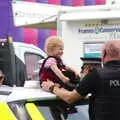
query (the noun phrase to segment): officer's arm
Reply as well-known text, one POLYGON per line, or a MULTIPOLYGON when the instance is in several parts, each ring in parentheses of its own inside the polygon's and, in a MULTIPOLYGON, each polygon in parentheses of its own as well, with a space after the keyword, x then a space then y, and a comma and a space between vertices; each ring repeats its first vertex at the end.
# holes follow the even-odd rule
POLYGON ((54 95, 55 94, 68 103, 73 103, 78 100, 83 98, 76 90, 70 91, 69 91, 63 88, 59 88, 55 86, 53 90, 54 95))
POLYGON ((60 97, 62 99, 68 103, 72 103, 78 100, 84 98, 75 90, 71 91, 65 90, 67 89, 57 87, 52 81, 48 80, 48 81, 42 83, 42 89, 46 91, 54 93, 55 95, 60 97))

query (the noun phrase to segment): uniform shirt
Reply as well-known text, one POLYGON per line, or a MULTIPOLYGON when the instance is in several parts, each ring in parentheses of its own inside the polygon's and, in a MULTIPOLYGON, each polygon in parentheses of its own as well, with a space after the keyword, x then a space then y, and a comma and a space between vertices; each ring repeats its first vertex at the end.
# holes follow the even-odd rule
POLYGON ((98 74, 96 69, 93 69, 90 73, 85 76, 76 88, 76 91, 82 95, 82 96, 86 96, 89 92, 90 93, 94 94, 97 90, 99 88, 99 84, 101 81, 101 80, 98 74))
MULTIPOLYGON (((101 93, 102 89, 101 90, 101 85, 103 85, 103 83, 96 69, 93 69, 91 72, 86 75, 76 88, 76 91, 82 95, 83 96, 85 96, 89 93, 95 94, 94 93, 98 95, 101 93)), ((117 70, 118 70, 119 67, 120 69, 120 61, 114 60, 115 61, 110 61, 105 63, 104 66, 108 68, 109 69, 113 69, 113 68, 117 70)), ((109 73, 107 73, 108 75, 109 77, 109 73)))
POLYGON ((100 80, 100 79, 95 68, 94 70, 93 68, 92 72, 91 72, 83 78, 83 79, 80 83, 78 87, 76 88, 77 92, 81 94, 82 96, 86 96, 88 93, 92 93, 92 94, 89 99, 89 111, 88 109, 89 115, 89 120, 95 120, 94 104, 95 96, 94 96, 96 92, 97 87, 99 87, 98 84, 100 80))

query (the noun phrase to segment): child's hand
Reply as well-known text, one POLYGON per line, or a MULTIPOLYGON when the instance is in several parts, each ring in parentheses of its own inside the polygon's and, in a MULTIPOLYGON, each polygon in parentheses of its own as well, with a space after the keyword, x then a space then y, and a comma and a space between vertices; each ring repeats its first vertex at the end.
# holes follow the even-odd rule
POLYGON ((60 87, 61 87, 60 84, 56 83, 55 82, 55 86, 60 87))
POLYGON ((50 86, 54 85, 54 83, 48 79, 48 80, 44 82, 43 81, 41 85, 43 90, 44 90, 48 92, 50 92, 49 87, 50 89, 50 86))
POLYGON ((76 77, 77 79, 77 77, 81 77, 80 73, 76 72, 74 72, 76 77))
POLYGON ((67 83, 71 80, 67 77, 64 77, 63 82, 65 83, 67 83))

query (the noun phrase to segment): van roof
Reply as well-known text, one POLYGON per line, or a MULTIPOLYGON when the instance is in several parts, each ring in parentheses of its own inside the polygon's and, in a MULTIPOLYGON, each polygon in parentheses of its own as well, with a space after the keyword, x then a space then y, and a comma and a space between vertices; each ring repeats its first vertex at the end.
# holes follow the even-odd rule
MULTIPOLYGON (((10 93, 8 94, 7 95, 6 102, 23 101, 22 100, 32 101, 36 101, 40 100, 38 101, 47 100, 55 99, 57 98, 56 95, 53 94, 42 90, 43 89, 38 88, 40 89, 27 88, 23 87, 11 87, 3 85, 3 88, 1 85, 0 90, 1 94, 2 92, 5 93, 10 93)), ((2 101, 1 99, 4 97, 1 97, 0 100, 0 101, 2 101)))

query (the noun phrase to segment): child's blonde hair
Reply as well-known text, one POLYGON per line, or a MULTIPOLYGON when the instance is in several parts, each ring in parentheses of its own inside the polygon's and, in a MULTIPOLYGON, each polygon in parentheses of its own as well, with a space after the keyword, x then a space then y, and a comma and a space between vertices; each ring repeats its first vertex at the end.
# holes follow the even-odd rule
POLYGON ((64 46, 63 42, 61 38, 57 36, 51 36, 47 38, 45 42, 45 48, 44 48, 46 53, 49 55, 55 48, 60 46, 61 48, 61 46, 64 47, 64 46))

